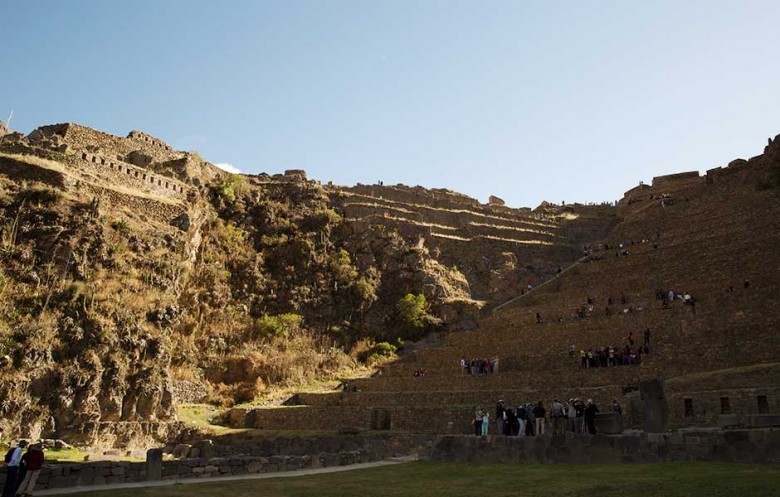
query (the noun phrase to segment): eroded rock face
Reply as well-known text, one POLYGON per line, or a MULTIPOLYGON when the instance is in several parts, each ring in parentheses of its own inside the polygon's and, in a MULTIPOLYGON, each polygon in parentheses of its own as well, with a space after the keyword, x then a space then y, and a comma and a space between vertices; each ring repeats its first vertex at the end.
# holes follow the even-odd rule
POLYGON ((138 150, 136 150, 129 153, 126 158, 127 162, 140 167, 148 167, 153 161, 153 157, 150 155, 138 150))

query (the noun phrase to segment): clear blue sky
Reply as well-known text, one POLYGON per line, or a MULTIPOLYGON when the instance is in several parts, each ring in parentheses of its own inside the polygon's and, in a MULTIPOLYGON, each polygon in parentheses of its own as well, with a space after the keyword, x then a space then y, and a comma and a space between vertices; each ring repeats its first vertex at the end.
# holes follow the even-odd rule
POLYGON ((197 150, 211 162, 230 163, 247 173, 277 173, 289 168, 305 168, 311 178, 343 184, 383 182, 449 188, 486 201, 490 193, 505 199, 510 206, 537 206, 543 199, 558 202, 615 200, 631 187, 656 175, 723 166, 733 159, 761 154, 767 138, 780 133, 780 1, 682 1, 625 0, 615 1, 463 1, 451 0, 271 1, 70 0, 0 0, 0 117, 15 111, 12 127, 27 133, 42 124, 72 121, 124 136, 131 129, 145 130, 184 150, 197 150))

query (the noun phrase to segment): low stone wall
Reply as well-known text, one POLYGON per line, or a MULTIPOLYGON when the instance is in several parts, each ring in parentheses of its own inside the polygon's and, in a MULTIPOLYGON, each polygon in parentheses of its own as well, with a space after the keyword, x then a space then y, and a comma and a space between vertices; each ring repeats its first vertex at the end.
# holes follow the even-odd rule
POLYGON ((229 427, 274 430, 342 430, 347 429, 370 430, 389 430, 419 433, 468 433, 474 409, 472 406, 417 406, 380 407, 344 406, 292 406, 294 407, 246 409, 240 408, 232 409, 226 417, 229 427))
MULTIPOLYGON (((234 440, 223 440, 220 444, 207 440, 191 440, 186 446, 192 448, 197 447, 207 457, 194 457, 162 461, 160 476, 163 480, 173 480, 288 471, 309 468, 341 466, 382 460, 391 457, 418 453, 427 456, 438 439, 436 435, 425 435, 374 433, 375 434, 327 435, 306 437, 298 436, 284 436, 269 438, 251 439, 240 435, 234 440)), ((102 461, 44 465, 38 481, 38 489, 57 488, 148 481, 147 462, 102 461)), ((4 484, 6 470, 3 466, 0 470, 0 487, 4 484)))
POLYGON ((275 454, 295 455, 328 454, 361 451, 371 460, 380 460, 390 457, 417 453, 428 454, 438 439, 438 435, 401 433, 372 432, 370 433, 344 434, 324 434, 313 436, 300 436, 294 435, 286 436, 266 437, 258 439, 249 439, 241 435, 236 435, 234 439, 213 441, 205 440, 190 440, 188 444, 194 448, 199 448, 203 457, 231 457, 242 455, 269 457, 275 454))
POLYGON ((654 434, 636 431, 615 435, 578 436, 570 433, 565 436, 528 438, 506 437, 443 436, 430 454, 433 461, 488 463, 571 463, 575 464, 594 463, 604 464, 617 463, 646 463, 666 461, 711 461, 737 463, 780 463, 780 430, 757 429, 753 430, 709 430, 654 434))
MULTIPOLYGON (((162 465, 162 480, 171 480, 290 471, 315 467, 341 466, 367 462, 374 460, 369 452, 357 450, 312 455, 292 456, 256 456, 242 455, 230 457, 203 458, 164 461, 162 465)), ((103 461, 65 464, 44 464, 37 481, 36 489, 40 490, 58 488, 141 482, 147 480, 147 462, 103 461)), ((0 485, 5 483, 5 468, 0 471, 0 485)))

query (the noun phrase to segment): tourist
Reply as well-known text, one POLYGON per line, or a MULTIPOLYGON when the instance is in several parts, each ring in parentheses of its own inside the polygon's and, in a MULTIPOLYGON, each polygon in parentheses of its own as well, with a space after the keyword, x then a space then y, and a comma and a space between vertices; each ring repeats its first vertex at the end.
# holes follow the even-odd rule
POLYGON ((542 401, 539 401, 533 411, 535 422, 535 430, 537 436, 543 436, 545 432, 545 422, 546 410, 543 405, 542 401))
POLYGON ((566 405, 567 425, 567 430, 572 432, 576 432, 576 414, 577 416, 576 410, 574 406, 574 399, 570 399, 566 405))
POLYGON ((595 419, 596 415, 599 411, 598 407, 593 403, 592 399, 588 399, 586 407, 585 406, 584 416, 587 429, 587 432, 592 435, 596 434, 595 419))
POLYGON ((576 349, 575 345, 571 344, 573 345, 570 345, 568 350, 568 354, 570 358, 574 358, 575 357, 576 349))
POLYGON ((504 401, 500 399, 497 403, 496 408, 496 417, 497 427, 496 434, 499 435, 503 434, 504 428, 504 413, 505 409, 504 405, 504 401))
POLYGON ((534 427, 534 414, 533 409, 530 403, 525 403, 526 417, 526 436, 535 436, 534 427))
POLYGON ((579 398, 575 398, 574 405, 576 417, 576 432, 580 434, 584 434, 586 429, 584 415, 586 405, 579 398))
POLYGON ((26 467, 26 473, 16 494, 19 497, 30 497, 34 488, 42 466, 44 461, 44 454, 40 444, 33 444, 24 455, 22 459, 26 467))
POLYGON ((649 347, 650 343, 650 338, 651 334, 650 329, 649 327, 646 327, 646 329, 644 332, 644 346, 649 347))
POLYGON ((509 436, 516 436, 518 432, 519 426, 519 422, 514 411, 510 408, 504 409, 504 435, 509 436))
POLYGON ((489 420, 489 415, 486 410, 483 414, 482 421, 482 431, 481 435, 486 438, 488 434, 489 420))
POLYGON ((20 440, 17 446, 12 448, 6 453, 4 461, 7 468, 5 484, 2 493, 2 497, 14 497, 19 483, 19 473, 23 450, 27 445, 27 441, 23 440, 20 440))
POLYGON ((634 347, 634 335, 632 331, 627 335, 627 340, 630 346, 634 347))
POLYGON ((618 404, 617 400, 613 399, 612 402, 612 411, 622 415, 622 407, 618 404))
POLYGON ((525 407, 521 405, 516 408, 515 416, 518 421, 518 437, 523 438, 526 433, 526 429, 527 415, 525 407))
POLYGON ((565 430, 565 418, 566 420, 565 410, 563 405, 556 397, 551 405, 551 415, 553 431, 553 435, 563 435, 565 430))
POLYGON ((482 428, 483 418, 484 414, 480 407, 477 407, 475 414, 475 418, 473 422, 475 435, 479 437, 482 433, 482 428))

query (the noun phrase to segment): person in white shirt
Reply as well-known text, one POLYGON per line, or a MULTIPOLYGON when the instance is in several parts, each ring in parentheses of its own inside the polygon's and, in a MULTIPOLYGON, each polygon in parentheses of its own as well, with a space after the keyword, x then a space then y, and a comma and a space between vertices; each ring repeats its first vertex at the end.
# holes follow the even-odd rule
POLYGON ((7 466, 6 479, 2 494, 2 497, 14 497, 19 483, 19 466, 22 456, 23 449, 28 443, 24 440, 20 440, 17 447, 10 449, 6 455, 4 462, 7 466))

